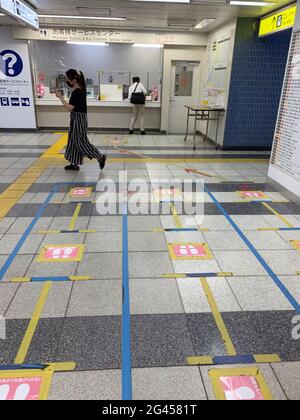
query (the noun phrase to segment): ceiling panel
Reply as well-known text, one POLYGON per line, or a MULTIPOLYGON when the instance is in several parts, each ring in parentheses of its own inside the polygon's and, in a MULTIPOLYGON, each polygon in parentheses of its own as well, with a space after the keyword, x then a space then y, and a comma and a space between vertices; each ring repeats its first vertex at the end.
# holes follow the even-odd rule
MULTIPOLYGON (((51 19, 41 19, 41 25, 50 26, 74 26, 97 27, 115 27, 131 29, 157 30, 188 30, 205 18, 215 18, 216 22, 201 30, 201 32, 206 32, 218 26, 236 16, 248 17, 261 16, 290 3, 292 0, 270 0, 276 4, 272 7, 257 8, 255 7, 234 7, 226 4, 226 0, 192 0, 191 4, 154 3, 124 0, 31 0, 27 2, 36 9, 39 14, 98 16, 127 17, 127 21, 72 20, 68 19, 61 20, 51 19)), ((0 24, 9 24, 13 22, 11 19, 0 17, 0 24)))

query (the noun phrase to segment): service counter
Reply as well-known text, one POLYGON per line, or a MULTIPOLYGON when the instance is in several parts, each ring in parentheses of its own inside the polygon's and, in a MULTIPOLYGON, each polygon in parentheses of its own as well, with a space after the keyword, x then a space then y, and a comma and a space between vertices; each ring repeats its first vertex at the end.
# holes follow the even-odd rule
MULTIPOLYGON (((101 101, 94 99, 88 99, 88 113, 89 129, 128 129, 132 115, 132 104, 128 101, 101 101)), ((45 129, 66 129, 69 125, 69 112, 65 110, 60 101, 55 98, 44 99, 36 99, 35 104, 38 124, 38 128, 45 129)), ((160 102, 152 102, 146 102, 146 112, 145 119, 146 129, 156 130, 160 130, 161 121, 161 106, 160 102)), ((137 123, 136 128, 139 128, 137 123)))

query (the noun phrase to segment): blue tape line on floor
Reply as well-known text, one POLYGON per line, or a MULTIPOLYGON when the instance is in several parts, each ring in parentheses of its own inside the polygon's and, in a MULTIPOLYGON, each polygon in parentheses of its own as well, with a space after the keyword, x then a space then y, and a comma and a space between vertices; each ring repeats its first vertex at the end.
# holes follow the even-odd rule
POLYGON ((261 255, 252 244, 237 225, 227 212, 210 191, 206 185, 205 190, 213 201, 217 207, 226 218, 236 231, 248 247, 253 254, 263 267, 290 303, 297 312, 300 313, 300 306, 296 300, 280 280, 278 276, 274 272, 261 255))
POLYGON ((194 278, 205 277, 218 277, 218 274, 216 273, 187 273, 186 276, 190 278, 194 278))
POLYGON ((0 371, 10 370, 14 371, 13 370, 38 369, 38 370, 43 369, 49 365, 35 364, 27 364, 19 365, 15 364, 17 365, 0 365, 0 371))
POLYGON ((280 231, 300 231, 300 228, 279 228, 280 231))
POLYGON ((94 182, 85 182, 81 181, 83 182, 62 182, 55 184, 59 186, 65 185, 76 186, 88 185, 92 187, 92 186, 96 186, 98 184, 94 182))
POLYGON ((168 229, 163 229, 167 232, 188 232, 197 231, 198 233, 198 229, 196 228, 166 228, 168 229))
POLYGON ((68 281, 70 280, 69 277, 63 276, 61 277, 32 277, 31 280, 33 282, 45 282, 50 281, 57 282, 68 281))
POLYGON ((90 204, 93 202, 91 201, 71 201, 68 203, 73 204, 90 204))
POLYGON ((253 356, 251 355, 239 355, 235 356, 218 356, 213 358, 213 360, 214 364, 219 365, 239 364, 250 364, 255 363, 255 360, 253 356))
MULTIPOLYGON (((249 202, 254 203, 271 203, 274 201, 272 200, 252 200, 249 202)), ((247 201, 244 202, 248 203, 247 201)))
POLYGON ((128 213, 127 202, 123 207, 123 266, 122 270, 123 282, 123 298, 122 321, 122 400, 132 400, 132 382, 131 359, 131 332, 129 286, 129 278, 128 255, 128 213))
POLYGON ((33 220, 24 233, 16 246, 0 270, 0 281, 2 281, 4 276, 10 267, 12 263, 16 257, 19 251, 22 247, 28 238, 34 227, 42 215, 55 194, 59 192, 59 187, 65 185, 74 185, 78 186, 83 185, 88 185, 93 186, 97 185, 96 183, 82 182, 61 182, 54 185, 52 190, 43 204, 42 204, 33 220))
POLYGON ((31 232, 48 205, 57 191, 58 185, 55 185, 52 192, 50 193, 45 201, 41 206, 39 210, 34 218, 24 233, 12 252, 2 267, 0 271, 0 281, 2 281, 6 273, 10 267, 10 266, 16 257, 18 253, 26 241, 31 232))

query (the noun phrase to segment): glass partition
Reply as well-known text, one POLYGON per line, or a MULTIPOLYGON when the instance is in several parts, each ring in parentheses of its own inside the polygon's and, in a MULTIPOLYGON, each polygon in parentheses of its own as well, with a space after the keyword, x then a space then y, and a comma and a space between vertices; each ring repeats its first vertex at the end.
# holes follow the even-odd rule
POLYGON ((110 44, 106 47, 102 46, 91 46, 71 45, 64 42, 54 41, 30 41, 30 55, 33 67, 36 98, 56 100, 54 93, 58 90, 62 91, 67 99, 71 93, 65 82, 65 73, 69 68, 79 69, 84 73, 87 85, 88 99, 93 100, 112 100, 128 100, 128 91, 134 77, 139 76, 147 91, 147 100, 160 101, 161 93, 163 51, 161 49, 135 48, 127 44, 110 44))
POLYGON ((109 71, 99 70, 99 99, 102 101, 109 101, 126 100, 128 99, 129 87, 131 86, 133 77, 139 76, 147 91, 147 101, 160 101, 161 94, 162 74, 161 72, 138 72, 140 73, 127 72, 109 71))

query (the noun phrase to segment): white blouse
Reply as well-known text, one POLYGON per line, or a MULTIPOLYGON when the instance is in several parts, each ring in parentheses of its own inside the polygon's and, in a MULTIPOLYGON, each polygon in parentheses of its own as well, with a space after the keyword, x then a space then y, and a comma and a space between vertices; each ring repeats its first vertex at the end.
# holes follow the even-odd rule
POLYGON ((135 90, 136 93, 144 93, 144 95, 147 95, 147 91, 142 83, 134 83, 134 84, 130 86, 129 90, 129 94, 128 99, 131 100, 132 94, 135 90), (136 87, 136 91, 135 89, 136 87))

